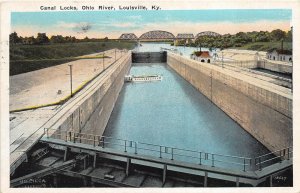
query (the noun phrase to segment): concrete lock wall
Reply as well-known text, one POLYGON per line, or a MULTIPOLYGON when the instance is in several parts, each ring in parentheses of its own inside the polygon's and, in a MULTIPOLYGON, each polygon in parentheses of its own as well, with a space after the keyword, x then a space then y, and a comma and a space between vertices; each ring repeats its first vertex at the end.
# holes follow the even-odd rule
MULTIPOLYGON (((100 79, 96 83, 97 85, 92 88, 86 96, 82 98, 69 110, 67 114, 60 118, 56 125, 58 130, 57 132, 63 134, 58 138, 65 139, 67 131, 72 131, 96 135, 102 135, 104 131, 107 124, 116 101, 124 83, 124 77, 128 72, 131 66, 131 53, 128 53, 120 59, 114 64, 106 70, 103 74, 98 77, 100 79)), ((93 143, 92 141, 82 140, 81 143, 93 143)), ((93 82, 89 83, 93 85, 93 82)))
POLYGON ((162 62, 166 62, 167 60, 167 53, 166 51, 162 51, 160 52, 133 52, 132 55, 132 62, 135 63, 151 63, 162 62))
POLYGON ((293 68, 292 64, 285 64, 277 63, 265 60, 261 61, 258 61, 257 67, 269 70, 276 72, 284 73, 288 73, 291 74, 293 70, 293 68))
POLYGON ((260 86, 260 85, 234 72, 227 72, 213 65, 202 63, 186 58, 168 52, 167 59, 168 65, 189 82, 203 94, 239 124, 248 132, 257 139, 269 149, 273 151, 292 145, 292 96, 278 92, 269 88, 260 86))

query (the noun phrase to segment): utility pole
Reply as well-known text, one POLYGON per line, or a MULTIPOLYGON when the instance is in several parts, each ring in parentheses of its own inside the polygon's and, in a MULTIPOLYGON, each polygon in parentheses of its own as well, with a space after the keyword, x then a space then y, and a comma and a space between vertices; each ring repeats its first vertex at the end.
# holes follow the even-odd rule
POLYGON ((224 68, 223 55, 223 51, 221 52, 222 54, 222 68, 224 68))
POLYGON ((103 70, 104 72, 105 64, 104 66, 105 58, 105 52, 103 52, 103 70))
POLYGON ((70 84, 71 98, 73 96, 72 89, 72 64, 69 64, 70 70, 70 84))

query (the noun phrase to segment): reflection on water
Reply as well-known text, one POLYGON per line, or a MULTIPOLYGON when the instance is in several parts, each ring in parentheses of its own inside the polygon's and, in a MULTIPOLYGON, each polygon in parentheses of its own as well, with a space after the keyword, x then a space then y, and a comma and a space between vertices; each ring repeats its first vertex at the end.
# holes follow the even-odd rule
MULTIPOLYGON (((231 155, 252 157, 269 152, 266 148, 243 129, 234 121, 199 92, 190 84, 182 78, 165 64, 159 64, 133 64, 130 73, 134 75, 155 74, 163 74, 163 80, 155 82, 133 83, 125 83, 120 94, 105 131, 104 135, 119 138, 142 142, 187 149, 231 155)), ((154 152, 155 156, 157 156, 158 152, 154 152)))

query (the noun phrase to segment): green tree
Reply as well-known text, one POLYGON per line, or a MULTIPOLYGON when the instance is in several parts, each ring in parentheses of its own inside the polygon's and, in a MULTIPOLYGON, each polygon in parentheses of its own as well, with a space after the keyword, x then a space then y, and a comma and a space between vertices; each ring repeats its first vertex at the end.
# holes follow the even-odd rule
POLYGON ((39 33, 37 34, 36 43, 39 44, 45 44, 49 43, 49 39, 46 35, 46 33, 39 33))
POLYGON ((289 30, 286 36, 286 41, 291 42, 292 42, 293 38, 293 35, 292 30, 289 30))
POLYGON ((14 32, 10 34, 9 37, 9 41, 12 45, 13 44, 21 43, 21 38, 17 36, 19 35, 15 32, 14 32))
POLYGON ((283 31, 279 29, 275 29, 277 30, 273 30, 270 35, 271 35, 272 40, 277 41, 279 41, 285 38, 286 36, 286 32, 283 31))
POLYGON ((65 38, 61 35, 56 35, 58 36, 51 36, 50 41, 52 43, 64 43, 65 42, 65 38))

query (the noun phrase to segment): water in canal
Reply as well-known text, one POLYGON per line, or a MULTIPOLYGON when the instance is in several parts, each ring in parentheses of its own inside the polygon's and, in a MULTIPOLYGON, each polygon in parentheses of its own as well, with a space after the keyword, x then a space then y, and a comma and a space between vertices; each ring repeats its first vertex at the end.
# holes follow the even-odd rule
MULTIPOLYGON (((136 145, 140 148, 150 149, 154 149, 157 151, 144 151, 138 148, 138 153, 150 154, 155 156, 159 156, 159 146, 149 146, 141 143, 147 143, 214 153, 230 155, 252 157, 268 153, 267 149, 221 110, 211 102, 191 85, 165 64, 158 63, 146 64, 133 64, 129 73, 134 75, 159 74, 163 76, 163 80, 155 82, 131 83, 125 83, 120 94, 105 131, 104 135, 107 136, 140 142, 136 145)), ((178 155, 176 159, 192 161, 197 163, 197 158, 185 157, 178 155)), ((166 154, 162 156, 170 158, 171 148, 166 149, 161 149, 166 154)), ((177 150, 177 154, 185 154, 187 153, 177 150)), ((130 144, 126 143, 134 149, 135 144, 130 144)), ((198 156, 193 153, 189 156, 198 156)))

